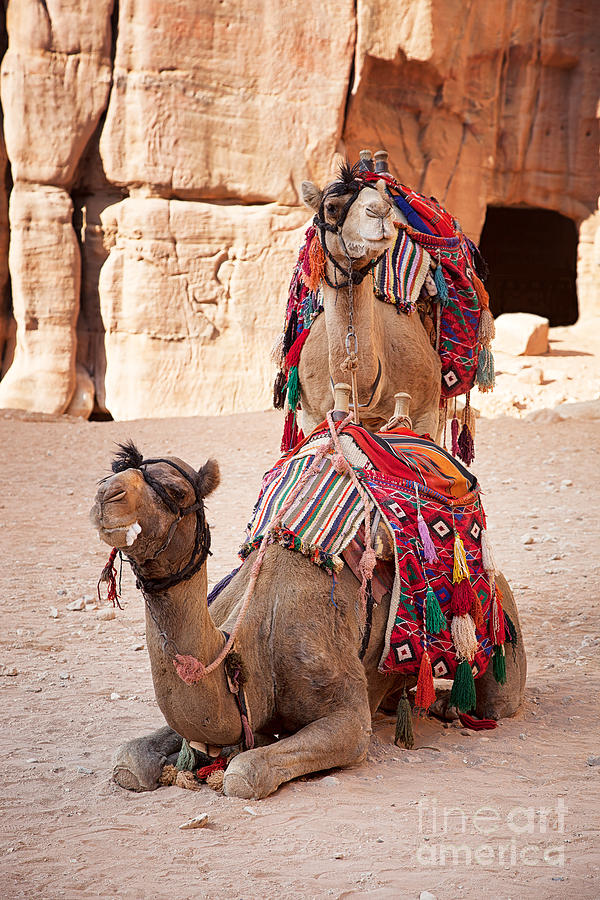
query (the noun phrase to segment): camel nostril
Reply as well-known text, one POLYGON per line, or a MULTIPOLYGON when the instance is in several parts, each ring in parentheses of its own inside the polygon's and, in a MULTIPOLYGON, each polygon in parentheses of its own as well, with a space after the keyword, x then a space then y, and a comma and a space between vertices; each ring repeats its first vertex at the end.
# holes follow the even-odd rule
POLYGON ((126 495, 126 491, 122 489, 117 489, 113 494, 109 493, 104 496, 103 501, 106 503, 110 502, 114 502, 123 499, 126 495))

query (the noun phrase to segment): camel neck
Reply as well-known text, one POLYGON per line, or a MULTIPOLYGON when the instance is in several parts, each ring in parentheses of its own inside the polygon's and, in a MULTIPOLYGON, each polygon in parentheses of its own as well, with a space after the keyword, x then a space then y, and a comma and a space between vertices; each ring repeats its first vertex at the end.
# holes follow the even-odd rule
POLYGON ((146 597, 146 635, 156 699, 161 710, 171 728, 187 739, 209 743, 219 746, 237 743, 241 730, 239 714, 233 696, 228 689, 223 665, 192 686, 181 680, 173 664, 174 655, 193 656, 207 666, 216 658, 224 645, 225 637, 212 620, 207 605, 207 577, 205 564, 192 578, 173 587, 163 593, 146 597))
MULTIPOLYGON (((367 402, 377 378, 380 364, 379 341, 374 297, 371 277, 366 277, 361 284, 354 286, 352 301, 352 321, 358 344, 357 354, 359 363, 357 372, 359 399, 362 404, 367 402)), ((337 289, 324 285, 323 290, 325 316, 328 342, 330 375, 334 383, 349 380, 349 374, 342 369, 342 364, 347 356, 346 341, 350 319, 350 303, 348 287, 337 289)))

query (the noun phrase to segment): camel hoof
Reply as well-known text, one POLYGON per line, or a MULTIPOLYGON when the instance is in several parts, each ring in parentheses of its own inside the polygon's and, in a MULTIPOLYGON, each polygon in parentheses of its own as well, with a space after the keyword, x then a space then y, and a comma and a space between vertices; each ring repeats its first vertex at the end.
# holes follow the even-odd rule
POLYGON ((115 783, 126 790, 137 792, 142 792, 153 789, 140 784, 139 780, 131 770, 120 766, 115 766, 112 774, 112 778, 115 783))
POLYGON ((245 777, 235 772, 229 773, 226 771, 224 776, 223 785, 223 791, 225 796, 243 799, 259 799, 255 791, 245 777))

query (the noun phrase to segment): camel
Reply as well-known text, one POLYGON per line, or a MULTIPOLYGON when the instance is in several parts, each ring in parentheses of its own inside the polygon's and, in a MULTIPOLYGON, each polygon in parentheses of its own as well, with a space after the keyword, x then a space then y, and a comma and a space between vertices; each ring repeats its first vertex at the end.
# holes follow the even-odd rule
POLYGON ((311 182, 302 182, 303 202, 316 213, 317 230, 325 247, 326 262, 322 284, 324 312, 315 319, 301 356, 298 370, 302 411, 302 429, 307 435, 325 416, 332 404, 332 385, 349 379, 342 366, 347 355, 346 339, 350 318, 349 269, 358 283, 352 284, 353 325, 357 343, 357 389, 361 424, 370 430, 377 430, 389 420, 394 408, 394 393, 404 391, 412 396, 412 417, 416 433, 438 437, 441 381, 439 357, 418 314, 399 315, 393 305, 377 300, 368 274, 372 262, 393 246, 396 235, 394 221, 405 220, 388 198, 383 180, 359 188, 352 170, 343 165, 340 180, 331 183, 321 190, 311 182))
MULTIPOLYGON (((312 772, 361 763, 369 745, 372 713, 401 685, 412 686, 415 680, 379 674, 377 667, 382 650, 389 607, 389 594, 374 610, 370 642, 361 663, 361 619, 358 601, 359 583, 346 564, 337 577, 334 605, 331 601, 331 577, 300 554, 269 544, 248 610, 235 636, 235 649, 243 661, 247 707, 256 738, 255 748, 240 753, 228 764, 222 788, 227 796, 261 799, 271 794, 283 783, 312 772)), ((132 444, 119 454, 112 475, 101 481, 90 517, 102 540, 121 551, 131 563, 143 593, 146 612, 146 638, 157 702, 168 726, 123 745, 117 752, 113 777, 123 787, 138 791, 156 789, 163 764, 180 749, 183 739, 222 748, 241 743, 243 731, 238 706, 229 689, 223 664, 195 684, 184 683, 173 666, 174 654, 190 655, 208 665, 223 648, 251 576, 256 550, 208 608, 206 558, 211 543, 202 502, 220 482, 217 462, 210 460, 198 470, 177 458, 144 461, 132 444)), ((518 630, 516 653, 506 653, 507 681, 499 686, 489 670, 476 680, 477 715, 496 718, 513 715, 521 702, 525 677, 525 658, 516 605, 505 579, 499 577, 504 606, 518 630)))

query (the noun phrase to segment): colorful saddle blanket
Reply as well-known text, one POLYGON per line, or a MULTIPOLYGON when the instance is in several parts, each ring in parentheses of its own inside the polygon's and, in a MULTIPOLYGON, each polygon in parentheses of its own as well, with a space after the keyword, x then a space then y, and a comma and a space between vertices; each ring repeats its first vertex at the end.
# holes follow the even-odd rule
MULTIPOLYGON (((391 587, 390 611, 379 669, 383 673, 418 674, 426 650, 436 677, 453 679, 466 654, 474 678, 485 671, 494 647, 505 642, 492 571, 485 571, 482 547, 485 519, 476 478, 442 448, 404 428, 374 435, 357 425, 347 425, 340 437, 343 451, 376 510, 373 528, 381 523, 387 528, 395 549, 393 565, 379 561, 374 576, 391 587), (470 652, 465 650, 458 621, 474 630, 470 652), (457 594, 468 594, 468 603, 457 606, 457 594)), ((343 565, 343 553, 349 550, 366 518, 361 497, 348 476, 335 471, 331 455, 325 455, 318 471, 309 478, 272 537, 284 546, 304 554, 334 575, 343 565)), ((318 427, 298 448, 282 457, 265 476, 240 555, 244 559, 259 545, 271 521, 315 458, 317 449, 330 439, 327 425, 318 427)))

